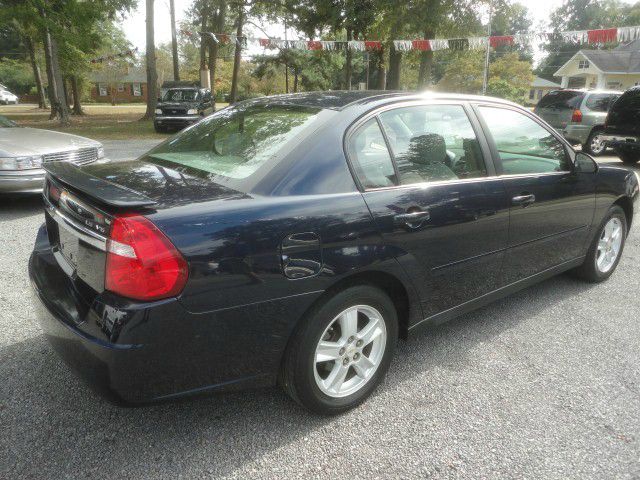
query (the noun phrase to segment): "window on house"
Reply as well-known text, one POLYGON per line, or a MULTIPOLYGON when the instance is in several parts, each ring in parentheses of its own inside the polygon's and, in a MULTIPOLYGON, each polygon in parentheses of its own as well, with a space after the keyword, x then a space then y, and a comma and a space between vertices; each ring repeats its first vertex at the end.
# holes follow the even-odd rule
POLYGON ((101 84, 98 84, 98 95, 101 96, 108 96, 108 91, 107 84, 103 83, 99 83, 101 84))
POLYGON ((142 96, 142 92, 141 85, 140 83, 133 83, 132 86, 132 92, 133 96, 142 96))
POLYGON ((531 89, 529 93, 529 99, 532 100, 535 98, 535 90, 533 89, 531 89))
POLYGON ((580 69, 589 69, 589 61, 587 60, 579 60, 578 67, 580 69))
POLYGON ((539 91, 538 89, 537 96, 538 100, 540 100, 543 96, 543 91, 541 88, 539 91))
POLYGON ((118 83, 117 86, 117 91, 119 92, 123 92, 124 90, 124 84, 122 83, 118 83))

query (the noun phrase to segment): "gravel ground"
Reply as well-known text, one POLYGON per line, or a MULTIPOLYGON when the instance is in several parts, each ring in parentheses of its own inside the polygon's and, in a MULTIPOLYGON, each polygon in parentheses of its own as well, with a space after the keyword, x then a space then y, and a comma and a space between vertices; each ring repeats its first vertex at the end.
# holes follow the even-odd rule
POLYGON ((338 418, 322 418, 305 413, 277 389, 213 396, 136 409, 115 408, 91 392, 63 364, 49 347, 33 317, 26 270, 35 230, 43 219, 38 198, 0 199, 0 469, 0 478, 311 478, 316 477, 377 478, 384 477, 489 478, 640 478, 640 295, 640 229, 633 229, 617 272, 609 281, 599 285, 583 284, 567 276, 557 277, 437 328, 423 331, 406 342, 401 342, 386 381, 366 404, 338 418))

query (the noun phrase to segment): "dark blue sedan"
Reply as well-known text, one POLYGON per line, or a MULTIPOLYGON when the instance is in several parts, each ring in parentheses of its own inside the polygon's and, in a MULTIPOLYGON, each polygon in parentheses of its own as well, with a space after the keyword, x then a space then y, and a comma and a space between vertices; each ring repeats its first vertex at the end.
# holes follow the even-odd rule
POLYGON ((330 92, 267 97, 230 106, 172 137, 135 161, 81 166, 50 162, 44 194, 46 222, 38 233, 29 269, 43 328, 54 347, 73 369, 113 400, 130 404, 161 400, 195 393, 280 384, 297 402, 318 413, 339 413, 362 402, 385 377, 398 338, 406 338, 416 327, 441 323, 541 280, 569 270, 591 283, 608 279, 620 260, 638 196, 638 178, 626 169, 598 165, 586 154, 576 153, 564 139, 532 113, 507 101, 471 96, 369 92, 330 92))

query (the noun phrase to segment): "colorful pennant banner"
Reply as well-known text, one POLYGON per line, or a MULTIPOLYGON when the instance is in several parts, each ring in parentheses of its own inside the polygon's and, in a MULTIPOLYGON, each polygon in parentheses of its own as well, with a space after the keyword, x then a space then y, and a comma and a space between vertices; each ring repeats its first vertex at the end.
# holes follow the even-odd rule
MULTIPOLYGON (((488 43, 491 48, 497 48, 502 46, 525 45, 535 42, 558 41, 575 44, 603 44, 615 42, 629 42, 640 38, 640 26, 601 29, 559 32, 530 33, 498 36, 437 39, 393 40, 393 48, 398 51, 408 51, 415 50, 422 51, 486 49, 488 43)), ((357 51, 373 51, 382 50, 384 44, 380 41, 359 40, 343 41, 305 40, 285 40, 277 38, 270 38, 238 37, 233 34, 223 34, 207 32, 196 32, 204 37, 210 38, 214 42, 223 44, 240 41, 244 46, 249 43, 257 44, 266 49, 328 50, 333 51, 347 49, 357 51)), ((188 36, 197 34, 192 31, 182 29, 182 33, 188 36)))
POLYGON ((133 57, 138 51, 137 47, 126 51, 108 55, 92 59, 89 61, 93 64, 100 63, 107 61, 112 61, 118 58, 133 57))

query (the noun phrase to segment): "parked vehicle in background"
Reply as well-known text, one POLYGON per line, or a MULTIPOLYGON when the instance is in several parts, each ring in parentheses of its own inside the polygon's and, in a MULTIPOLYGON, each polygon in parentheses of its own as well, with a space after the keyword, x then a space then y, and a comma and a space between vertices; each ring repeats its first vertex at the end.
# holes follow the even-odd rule
POLYGON ((315 412, 337 414, 362 402, 385 376, 398 338, 410 335, 418 326, 438 324, 568 269, 589 282, 603 282, 613 273, 621 257, 638 194, 638 177, 626 169, 598 165, 586 152, 575 152, 564 138, 527 109, 501 99, 447 94, 415 94, 356 91, 282 95, 237 103, 184 130, 134 161, 85 166, 51 163, 44 195, 46 223, 38 232, 29 268, 39 318, 49 340, 68 363, 104 394, 123 402, 138 403, 202 392, 280 384, 292 398, 315 412))
POLYGON ((181 129, 198 121, 203 117, 213 112, 211 101, 211 91, 208 89, 200 88, 195 84, 188 82, 170 82, 169 86, 166 81, 161 90, 161 96, 156 107, 154 121, 154 127, 157 132, 166 132, 171 129, 181 129))
POLYGON ((606 120, 606 125, 602 137, 605 142, 614 149, 616 153, 623 162, 630 165, 637 163, 640 159, 640 85, 629 89, 623 93, 613 105, 610 110, 606 120))
POLYGON ((585 152, 595 155, 601 155, 606 149, 606 145, 602 140, 602 133, 609 108, 622 93, 618 91, 592 90, 579 90, 564 89, 551 91, 540 100, 533 111, 563 134, 566 139, 574 144, 580 144, 585 152))
POLYGON ((7 90, 3 88, 0 88, 0 104, 6 105, 11 104, 18 104, 18 97, 14 94, 7 90))
POLYGON ((0 193, 37 193, 42 191, 45 176, 44 165, 49 162, 69 162, 75 165, 85 165, 104 158, 104 150, 102 144, 90 139, 70 134, 40 129, 21 127, 14 122, 0 115, 0 193))

